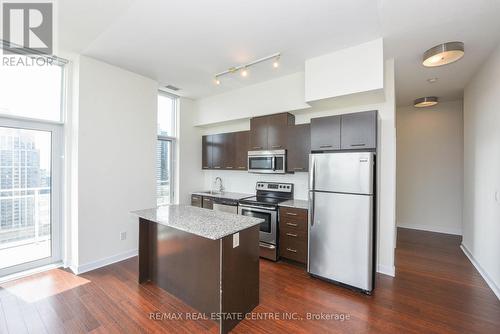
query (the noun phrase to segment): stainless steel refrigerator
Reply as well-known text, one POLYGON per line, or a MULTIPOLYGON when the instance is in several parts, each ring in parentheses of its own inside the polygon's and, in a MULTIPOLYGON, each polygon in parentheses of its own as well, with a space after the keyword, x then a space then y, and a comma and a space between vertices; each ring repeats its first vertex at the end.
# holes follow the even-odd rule
POLYGON ((308 272, 312 275, 360 289, 368 293, 373 290, 374 256, 374 174, 375 154, 371 152, 347 152, 345 153, 319 153, 310 155, 309 194, 309 229, 308 272))

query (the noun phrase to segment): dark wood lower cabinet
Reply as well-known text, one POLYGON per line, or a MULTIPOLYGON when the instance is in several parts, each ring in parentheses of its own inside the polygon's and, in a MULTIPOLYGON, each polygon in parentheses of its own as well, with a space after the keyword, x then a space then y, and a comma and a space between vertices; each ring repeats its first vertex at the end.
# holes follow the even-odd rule
POLYGON ((197 207, 202 207, 202 196, 196 195, 191 195, 191 205, 197 207))
POLYGON ((304 209, 300 209, 284 207, 281 207, 279 213, 279 228, 280 232, 279 237, 279 249, 280 257, 298 262, 303 264, 307 264, 308 242, 307 232, 308 220, 308 211, 304 209))
POLYGON ((203 196, 202 207, 208 209, 213 209, 213 198, 209 197, 207 197, 203 196))

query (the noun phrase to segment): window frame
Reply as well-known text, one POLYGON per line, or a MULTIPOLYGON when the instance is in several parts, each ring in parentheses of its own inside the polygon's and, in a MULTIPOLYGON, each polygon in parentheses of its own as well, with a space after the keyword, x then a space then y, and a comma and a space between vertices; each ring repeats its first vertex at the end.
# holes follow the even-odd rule
MULTIPOLYGON (((171 99, 173 104, 173 111, 171 117, 172 117, 173 131, 174 135, 170 136, 162 135, 158 134, 158 128, 156 129, 157 137, 157 141, 165 141, 170 143, 170 159, 169 168, 171 172, 170 179, 170 205, 176 202, 176 190, 177 175, 176 164, 178 133, 178 124, 177 122, 178 116, 179 96, 160 90, 158 92, 158 96, 162 95, 171 99)), ((158 123, 158 115, 160 111, 157 106, 157 125, 158 123)), ((155 197, 158 201, 158 192, 155 197)))

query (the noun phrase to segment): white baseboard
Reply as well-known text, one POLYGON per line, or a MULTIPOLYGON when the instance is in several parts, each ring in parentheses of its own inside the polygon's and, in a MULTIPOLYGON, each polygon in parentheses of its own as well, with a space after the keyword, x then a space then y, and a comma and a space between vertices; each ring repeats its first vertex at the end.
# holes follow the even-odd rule
POLYGON ((444 227, 432 225, 414 224, 409 224, 398 222, 397 227, 405 228, 410 229, 427 231, 432 232, 442 233, 456 235, 462 235, 462 233, 461 229, 455 228, 444 227))
POLYGON ((379 264, 377 266, 377 272, 383 274, 390 276, 395 277, 395 266, 390 266, 379 264))
POLYGON ((77 275, 93 270, 109 265, 114 263, 119 262, 138 255, 138 250, 134 249, 120 254, 115 255, 95 261, 90 262, 79 266, 71 266, 70 269, 77 275))
POLYGON ((461 244, 460 247, 464 253, 477 270, 481 275, 491 289, 495 294, 500 301, 500 289, 495 283, 489 276, 487 273, 480 265, 473 256, 471 252, 467 249, 465 245, 461 244))

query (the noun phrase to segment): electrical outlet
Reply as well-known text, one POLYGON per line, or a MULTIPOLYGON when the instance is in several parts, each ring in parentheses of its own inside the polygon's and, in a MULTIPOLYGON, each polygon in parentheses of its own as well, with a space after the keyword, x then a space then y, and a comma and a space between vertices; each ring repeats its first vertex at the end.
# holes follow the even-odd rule
POLYGON ((122 240, 122 241, 127 239, 127 232, 120 232, 120 240, 122 240))

